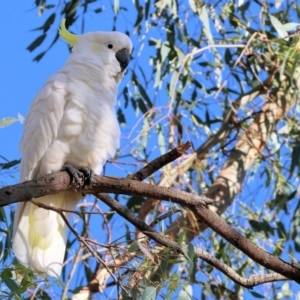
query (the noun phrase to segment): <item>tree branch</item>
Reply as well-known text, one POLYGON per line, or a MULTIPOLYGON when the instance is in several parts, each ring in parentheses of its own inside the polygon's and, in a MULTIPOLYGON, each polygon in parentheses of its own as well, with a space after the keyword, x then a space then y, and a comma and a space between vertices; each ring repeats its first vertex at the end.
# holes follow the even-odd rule
POLYGON ((130 179, 141 181, 148 177, 166 165, 170 163, 175 160, 181 156, 191 147, 191 143, 189 141, 184 144, 180 145, 163 155, 155 159, 149 163, 143 168, 137 172, 129 175, 127 178, 130 179))
MULTIPOLYGON (((181 247, 172 241, 167 241, 167 238, 155 232, 152 227, 146 224, 118 202, 107 195, 99 194, 99 192, 133 195, 148 197, 152 197, 163 200, 171 201, 181 205, 193 211, 195 215, 230 243, 261 265, 293 280, 300 283, 300 269, 278 258, 273 256, 249 241, 228 225, 218 216, 212 212, 207 207, 207 203, 213 203, 213 201, 204 196, 197 196, 181 191, 177 191, 166 188, 139 182, 135 180, 110 177, 101 177, 94 174, 91 184, 83 188, 80 192, 89 193, 93 193, 122 216, 133 224, 145 234, 149 236, 157 242, 173 249, 180 253, 183 253, 181 247)), ((0 205, 2 206, 11 203, 25 201, 34 198, 67 190, 75 190, 74 184, 70 184, 70 180, 69 175, 65 172, 58 172, 37 179, 0 189, 0 205)))
MULTIPOLYGON (((140 219, 133 214, 130 210, 123 206, 117 201, 108 195, 98 194, 97 196, 112 209, 116 211, 123 217, 146 235, 151 238, 158 243, 175 251, 179 253, 184 255, 183 247, 182 247, 172 240, 158 233, 150 226, 145 223, 140 219)), ((254 287, 254 286, 268 282, 287 280, 287 277, 283 276, 279 274, 255 275, 251 275, 249 279, 244 278, 237 274, 234 270, 224 263, 214 257, 207 252, 196 248, 195 251, 196 256, 204 260, 218 269, 225 274, 235 282, 245 287, 250 288, 254 287)), ((282 261, 280 259, 276 258, 278 261, 282 261)), ((265 250, 259 249, 261 251, 265 250)))
POLYGON ((123 178, 93 175, 92 181, 90 185, 87 185, 79 191, 76 185, 70 181, 69 175, 65 171, 61 171, 22 183, 0 189, 0 206, 4 206, 12 203, 29 201, 31 199, 64 191, 71 190, 86 194, 103 193, 110 193, 132 195, 148 197, 154 197, 171 201, 183 205, 194 205, 201 204, 203 205, 212 204, 214 201, 204 196, 193 195, 183 191, 160 187, 130 179, 123 178))

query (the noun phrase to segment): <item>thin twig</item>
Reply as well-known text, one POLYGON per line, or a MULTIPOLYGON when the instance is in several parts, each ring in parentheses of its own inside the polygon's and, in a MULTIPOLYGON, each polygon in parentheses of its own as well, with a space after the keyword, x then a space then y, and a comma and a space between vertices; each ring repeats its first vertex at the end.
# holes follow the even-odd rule
MULTIPOLYGON (((192 143, 188 142, 179 146, 158 158, 152 161, 143 168, 137 172, 126 177, 134 180, 142 181, 161 168, 166 165, 180 157, 183 154, 190 148, 191 144, 192 143)), ((102 269, 101 265, 99 265, 95 274, 89 284, 82 289, 82 293, 91 292, 99 292, 98 284, 96 290, 94 285, 99 281, 98 277, 102 275, 103 276, 102 272, 101 274, 102 269)), ((153 226, 162 220, 179 211, 181 211, 180 209, 176 209, 165 214, 161 216, 152 222, 149 226, 153 226)), ((128 263, 134 256, 132 252, 130 256, 126 255, 127 259, 126 260, 122 259, 123 263, 128 263), (131 258, 128 260, 129 256, 131 258)))
POLYGON ((39 202, 35 201, 30 201, 33 203, 38 206, 48 210, 52 210, 58 213, 62 218, 67 226, 81 243, 82 243, 97 261, 97 262, 102 264, 103 265, 104 265, 107 271, 113 279, 118 286, 122 286, 121 287, 128 296, 130 296, 125 288, 120 284, 118 280, 110 270, 105 261, 102 260, 99 256, 96 250, 95 250, 87 243, 85 239, 80 236, 77 232, 71 225, 65 215, 62 209, 53 207, 54 206, 49 206, 39 202))
MULTIPOLYGON (((131 223, 146 235, 151 238, 158 243, 171 249, 172 249, 178 253, 185 255, 184 254, 183 248, 175 242, 162 235, 158 233, 150 226, 145 223, 133 214, 130 210, 123 206, 118 202, 108 195, 98 194, 99 199, 106 203, 109 207, 117 211, 124 218, 131 223)), ((227 265, 205 251, 196 248, 195 253, 198 257, 204 260, 218 269, 225 274, 234 281, 239 284, 245 287, 250 288, 258 285, 263 283, 277 281, 288 280, 288 278, 282 275, 274 273, 265 275, 252 275, 247 279, 243 278, 227 265)))
POLYGON ((64 286, 61 299, 67 299, 67 295, 70 283, 73 277, 77 267, 78 263, 80 260, 80 255, 81 251, 80 251, 83 246, 83 244, 80 244, 80 247, 78 251, 76 252, 75 257, 73 261, 73 263, 70 270, 69 275, 66 282, 65 281, 64 286))
POLYGON ((259 32, 255 32, 250 38, 245 46, 245 47, 242 51, 240 55, 233 66, 233 68, 237 66, 237 65, 240 61, 245 52, 248 50, 248 47, 252 41, 258 33, 259 32))
POLYGON ((173 209, 168 212, 160 216, 154 220, 148 225, 152 227, 153 227, 160 222, 165 219, 178 212, 182 212, 182 210, 180 209, 173 209))
POLYGON ((191 143, 189 141, 175 148, 163 155, 155 159, 149 163, 143 168, 137 172, 129 175, 126 178, 140 181, 142 181, 166 165, 170 163, 175 160, 181 156, 191 147, 191 143))

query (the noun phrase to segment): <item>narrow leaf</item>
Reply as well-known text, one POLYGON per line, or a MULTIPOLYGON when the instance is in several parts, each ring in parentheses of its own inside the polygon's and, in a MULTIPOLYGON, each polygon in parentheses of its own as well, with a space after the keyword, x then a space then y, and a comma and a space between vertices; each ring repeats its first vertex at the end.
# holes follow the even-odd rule
POLYGON ((17 121, 17 119, 10 117, 6 117, 8 118, 4 118, 0 120, 0 128, 2 128, 12 124, 17 121))
POLYGON ((40 46, 43 41, 45 40, 46 36, 46 34, 44 34, 40 36, 33 41, 26 49, 31 52, 39 46, 40 46))
POLYGON ((46 53, 46 51, 45 51, 41 53, 34 58, 33 61, 39 62, 46 53))
POLYGON ((180 291, 177 299, 180 300, 187 300, 192 299, 193 292, 192 287, 191 285, 186 285, 188 286, 184 286, 182 290, 180 291))
POLYGON ((151 286, 147 286, 149 287, 146 287, 141 296, 141 300, 155 300, 156 296, 156 289, 153 287, 151 286))
POLYGON ((119 0, 114 0, 114 13, 117 14, 119 12, 120 6, 119 0))
POLYGON ((126 125, 126 121, 125 116, 120 108, 118 108, 117 115, 118 120, 121 126, 125 127, 126 125))
POLYGON ((131 244, 128 250, 129 253, 135 252, 139 250, 140 249, 138 244, 139 243, 135 242, 131 244))
POLYGON ((284 27, 282 23, 275 17, 271 15, 269 15, 270 21, 272 25, 275 29, 277 32, 279 36, 280 37, 285 38, 288 34, 286 30, 284 30, 284 27))

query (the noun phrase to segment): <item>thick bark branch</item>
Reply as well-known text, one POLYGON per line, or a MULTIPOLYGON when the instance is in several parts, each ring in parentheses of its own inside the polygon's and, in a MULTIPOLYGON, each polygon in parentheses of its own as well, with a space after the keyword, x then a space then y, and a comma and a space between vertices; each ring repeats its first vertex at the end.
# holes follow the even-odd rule
MULTIPOLYGON (((207 208, 207 203, 214 202, 205 196, 197 196, 181 191, 177 191, 166 188, 143 183, 135 180, 110 177, 102 177, 94 175, 92 179, 92 183, 79 191, 84 193, 95 194, 112 208, 118 210, 118 213, 133 224, 140 230, 160 244, 170 247, 180 253, 183 253, 181 248, 178 244, 155 232, 152 227, 146 224, 133 214, 129 210, 107 195, 102 195, 97 193, 112 193, 143 196, 155 198, 174 202, 183 206, 191 210, 200 219, 229 242, 261 265, 293 280, 300 283, 300 269, 278 258, 273 256, 249 241, 235 230, 225 223, 222 219, 207 208)), ((42 196, 56 193, 67 190, 75 190, 74 184, 70 184, 70 180, 69 175, 65 172, 58 172, 34 180, 11 186, 0 189, 0 206, 12 203, 25 201, 42 196)))
MULTIPOLYGON (((184 255, 183 247, 172 240, 158 233, 150 226, 134 215, 130 210, 123 206, 117 201, 108 195, 99 194, 95 197, 98 197, 112 209, 118 212, 123 217, 131 223, 138 229, 158 243, 169 248, 174 250, 176 252, 184 255)), ((247 279, 240 276, 231 268, 205 251, 195 248, 195 255, 214 266, 225 274, 235 282, 245 287, 250 288, 263 283, 268 282, 286 280, 287 277, 277 274, 269 274, 261 276, 252 275, 247 279)), ((289 270, 295 269, 297 275, 294 273, 296 277, 300 279, 300 269, 289 264, 275 257, 261 249, 247 240, 223 221, 216 215, 206 208, 206 212, 210 215, 212 222, 219 221, 213 227, 218 229, 220 225, 228 231, 233 231, 232 238, 239 236, 241 243, 237 243, 233 240, 233 245, 242 250, 246 248, 253 248, 257 252, 257 256, 263 255, 262 259, 270 259, 266 263, 270 266, 270 270, 273 267, 278 269, 276 264, 280 261, 283 268, 287 265, 290 267, 289 270), (213 220, 213 216, 216 218, 213 220)), ((221 235, 224 234, 224 230, 214 230, 221 235)), ((258 259, 253 251, 252 259, 256 261, 258 259)), ((203 206, 197 206, 197 208, 201 210, 203 206)), ((223 237, 228 240, 227 236, 223 237)), ((205 210, 200 214, 205 213, 205 210)), ((299 283, 299 281, 293 279, 299 283)))
MULTIPOLYGON (((110 193, 132 195, 148 197, 154 197, 174 202, 183 205, 212 204, 214 201, 204 196, 193 195, 183 191, 160 187, 149 184, 138 182, 140 181, 124 178, 93 175, 91 184, 87 185, 78 192, 87 194, 102 193, 110 193)), ((46 195, 53 194, 63 191, 72 190, 76 190, 76 185, 70 182, 69 174, 61 171, 29 181, 0 189, 0 206, 2 206, 18 202, 23 202, 46 195)))

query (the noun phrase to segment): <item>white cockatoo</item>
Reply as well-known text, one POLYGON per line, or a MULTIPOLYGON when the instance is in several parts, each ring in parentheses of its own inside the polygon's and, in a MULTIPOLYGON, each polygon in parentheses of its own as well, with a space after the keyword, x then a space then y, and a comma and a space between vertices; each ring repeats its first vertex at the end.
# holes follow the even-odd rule
MULTIPOLYGON (((65 164, 80 169, 90 169, 97 174, 101 172, 104 164, 109 157, 113 157, 119 145, 120 131, 115 112, 118 85, 128 64, 132 47, 131 39, 126 35, 118 32, 93 32, 76 36, 67 31, 63 20, 60 31, 60 36, 72 46, 72 52, 64 67, 47 80, 44 86, 35 97, 25 122, 23 135, 20 145, 20 149, 23 154, 21 162, 20 178, 21 182, 29 180, 61 170, 65 164)), ((61 272, 66 247, 67 227, 60 215, 54 211, 41 208, 30 202, 18 203, 15 217, 13 235, 13 250, 19 262, 39 272, 58 277, 61 272)), ((39 198, 35 201, 51 206, 68 210, 74 210, 79 200, 83 198, 82 193, 68 191, 39 198)))

